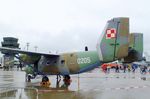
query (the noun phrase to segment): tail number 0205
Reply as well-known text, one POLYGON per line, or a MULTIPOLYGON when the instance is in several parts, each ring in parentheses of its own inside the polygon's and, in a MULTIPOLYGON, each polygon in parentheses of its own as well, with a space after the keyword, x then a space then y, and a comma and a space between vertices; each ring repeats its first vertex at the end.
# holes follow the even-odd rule
POLYGON ((78 64, 84 64, 92 62, 91 61, 90 57, 87 57, 83 58, 78 58, 77 61, 78 64))

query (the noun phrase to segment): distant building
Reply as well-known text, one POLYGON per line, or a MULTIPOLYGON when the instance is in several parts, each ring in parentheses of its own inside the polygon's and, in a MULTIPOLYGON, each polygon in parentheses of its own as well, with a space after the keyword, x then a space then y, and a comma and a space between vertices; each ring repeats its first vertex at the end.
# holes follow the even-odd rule
MULTIPOLYGON (((16 53, 7 51, 2 51, 2 54, 5 54, 3 56, 3 60, 4 70, 5 68, 9 70, 10 67, 11 69, 14 65, 14 57, 16 53)), ((18 48, 19 50, 19 46, 18 39, 13 37, 5 37, 4 36, 3 41, 2 43, 1 41, 2 47, 14 48, 18 48)))
MULTIPOLYGON (((1 41, 2 47, 15 48, 19 48, 19 46, 18 39, 13 37, 5 37, 4 36, 3 41, 2 43, 1 41)), ((13 54, 6 51, 2 51, 3 54, 13 54)))

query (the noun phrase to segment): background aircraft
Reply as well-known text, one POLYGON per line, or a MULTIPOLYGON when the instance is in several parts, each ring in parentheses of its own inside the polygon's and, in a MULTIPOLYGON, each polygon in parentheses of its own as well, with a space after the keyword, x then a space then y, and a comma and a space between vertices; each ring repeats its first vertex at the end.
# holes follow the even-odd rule
POLYGON ((130 55, 129 48, 129 18, 121 17, 119 18, 114 18, 108 21, 102 33, 99 34, 101 34, 96 46, 97 50, 95 51, 72 52, 68 53, 63 53, 59 55, 55 54, 51 54, 41 53, 35 52, 23 51, 19 49, 15 49, 9 48, 0 47, 0 50, 3 51, 7 50, 8 51, 11 53, 18 53, 24 54, 20 57, 18 57, 20 60, 28 64, 32 64, 34 65, 32 69, 33 73, 33 74, 40 75, 62 75, 70 78, 69 74, 77 74, 85 72, 93 69, 94 68, 99 66, 104 63, 108 62, 112 62, 112 61, 121 59, 130 55))

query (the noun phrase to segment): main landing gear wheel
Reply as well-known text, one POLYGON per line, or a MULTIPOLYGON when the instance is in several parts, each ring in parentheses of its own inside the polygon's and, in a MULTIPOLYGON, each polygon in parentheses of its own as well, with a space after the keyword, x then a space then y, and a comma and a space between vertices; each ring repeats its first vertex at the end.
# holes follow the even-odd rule
POLYGON ((26 74, 25 80, 27 81, 25 82, 31 82, 31 79, 35 79, 36 75, 37 74, 26 74))
POLYGON ((63 80, 65 85, 70 85, 71 81, 71 77, 69 75, 65 75, 63 80))
POLYGON ((31 82, 32 76, 31 74, 27 74, 26 77, 26 82, 31 82))
POLYGON ((44 87, 49 87, 51 84, 48 77, 47 76, 43 76, 42 80, 43 81, 39 84, 44 87))

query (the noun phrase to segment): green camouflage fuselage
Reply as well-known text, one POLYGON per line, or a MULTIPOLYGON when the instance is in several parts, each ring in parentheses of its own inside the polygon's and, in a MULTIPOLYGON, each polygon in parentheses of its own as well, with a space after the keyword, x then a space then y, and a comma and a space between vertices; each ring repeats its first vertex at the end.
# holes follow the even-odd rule
POLYGON ((60 75, 75 74, 85 72, 90 70, 96 67, 100 66, 100 62, 99 60, 98 53, 95 51, 88 51, 86 52, 81 52, 67 53, 61 54, 60 57, 52 59, 52 58, 45 57, 41 58, 41 59, 38 64, 38 68, 39 72, 46 74, 62 74, 60 75), (50 59, 51 61, 51 62, 49 61, 50 59))

